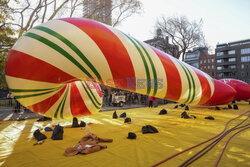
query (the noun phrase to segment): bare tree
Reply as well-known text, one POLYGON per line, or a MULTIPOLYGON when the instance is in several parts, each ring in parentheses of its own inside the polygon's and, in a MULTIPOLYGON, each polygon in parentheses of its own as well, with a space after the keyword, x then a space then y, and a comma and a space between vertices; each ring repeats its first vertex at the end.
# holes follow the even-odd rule
POLYGON ((113 6, 111 10, 112 16, 112 26, 116 26, 124 20, 130 17, 134 14, 139 14, 142 10, 142 3, 138 0, 117 0, 113 1, 113 6))
MULTIPOLYGON (((55 18, 62 17, 81 17, 90 18, 98 20, 98 18, 92 16, 97 16, 98 12, 102 11, 105 7, 106 3, 101 3, 101 0, 96 1, 94 0, 35 0, 37 1, 31 0, 9 0, 9 3, 13 5, 14 10, 11 18, 18 18, 20 19, 9 20, 8 24, 14 26, 18 33, 18 38, 25 32, 31 28, 35 25, 42 23, 55 18), (83 7, 87 7, 88 3, 93 3, 91 12, 85 12, 83 16, 83 7)), ((139 0, 113 0, 111 5, 110 10, 105 13, 106 17, 112 16, 112 22, 109 23, 114 26, 118 25, 120 22, 129 17, 133 14, 141 12, 142 5, 139 0)), ((107 23, 109 22, 105 22, 103 23, 107 23)))
POLYGON ((163 34, 169 37, 172 43, 173 44, 179 46, 178 58, 182 57, 180 58, 184 61, 184 56, 187 51, 192 48, 196 46, 206 46, 206 44, 202 29, 203 22, 202 19, 199 22, 195 21, 189 21, 187 17, 183 16, 178 16, 166 17, 162 16, 156 23, 156 27, 157 29, 161 29, 163 34))
POLYGON ((115 27, 116 26, 124 20, 134 14, 139 14, 142 10, 142 3, 139 1, 141 0, 114 0, 112 1, 110 0, 111 4, 110 6, 110 10, 105 10, 106 5, 110 5, 107 3, 102 3, 105 1, 102 1, 84 0, 84 8, 83 17, 87 18, 91 18, 96 20, 101 21, 107 24, 109 24, 115 27), (105 12, 105 16, 106 18, 110 17, 110 21, 109 19, 103 19, 103 12, 105 12), (89 6, 91 6, 91 10, 89 10, 89 6), (94 5, 94 9, 93 7, 94 5), (112 20, 111 18, 112 16, 112 20))
POLYGON ((24 32, 28 30, 34 26, 34 24, 42 23, 49 20, 53 19, 58 13, 69 1, 70 0, 40 0, 33 2, 35 1, 29 0, 24 0, 20 1, 15 1, 11 3, 16 3, 15 6, 12 18, 18 18, 20 19, 11 23, 12 25, 17 27, 18 33, 18 37, 20 37, 24 32))

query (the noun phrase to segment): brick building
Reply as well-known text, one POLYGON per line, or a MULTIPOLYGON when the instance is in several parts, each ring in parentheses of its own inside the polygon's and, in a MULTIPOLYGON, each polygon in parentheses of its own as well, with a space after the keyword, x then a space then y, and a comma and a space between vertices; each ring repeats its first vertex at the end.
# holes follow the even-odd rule
POLYGON ((184 58, 184 62, 185 62, 190 65, 195 67, 195 68, 199 69, 214 78, 216 73, 215 66, 215 55, 213 54, 209 55, 208 52, 208 48, 206 47, 196 47, 191 50, 190 50, 185 54, 184 58))
POLYGON ((216 74, 215 61, 215 54, 208 54, 206 55, 200 56, 199 59, 199 69, 206 73, 210 75, 211 77, 216 78, 216 74))
POLYGON ((156 32, 156 36, 152 39, 151 39, 144 41, 146 43, 166 53, 167 53, 176 58, 178 58, 179 47, 176 45, 171 44, 170 45, 168 36, 165 37, 164 38, 160 29, 157 29, 156 32))

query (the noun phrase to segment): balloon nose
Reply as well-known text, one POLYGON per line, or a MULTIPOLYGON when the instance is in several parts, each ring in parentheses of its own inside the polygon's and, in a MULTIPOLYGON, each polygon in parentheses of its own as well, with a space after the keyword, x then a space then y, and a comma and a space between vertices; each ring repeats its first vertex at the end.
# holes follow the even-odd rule
POLYGON ((204 104, 202 105, 217 105, 226 104, 232 102, 234 99, 235 101, 236 90, 230 86, 220 81, 213 79, 215 87, 214 93, 212 97, 204 104))
POLYGON ((232 79, 223 79, 220 81, 222 81, 226 84, 232 87, 236 90, 235 100, 246 100, 250 99, 250 85, 249 85, 246 83, 240 80, 232 79))

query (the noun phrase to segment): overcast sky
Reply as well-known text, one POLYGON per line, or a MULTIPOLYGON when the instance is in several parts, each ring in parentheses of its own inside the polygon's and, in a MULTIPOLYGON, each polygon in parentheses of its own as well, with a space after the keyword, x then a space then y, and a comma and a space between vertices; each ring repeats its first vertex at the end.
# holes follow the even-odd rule
POLYGON ((157 19, 161 16, 185 15, 191 20, 197 20, 203 19, 203 31, 207 40, 208 44, 214 49, 217 43, 222 43, 240 40, 245 39, 250 39, 250 0, 141 0, 143 4, 144 12, 139 15, 133 16, 124 21, 121 25, 117 26, 117 28, 125 32, 138 39, 143 41, 152 38, 154 33, 154 26, 157 19))

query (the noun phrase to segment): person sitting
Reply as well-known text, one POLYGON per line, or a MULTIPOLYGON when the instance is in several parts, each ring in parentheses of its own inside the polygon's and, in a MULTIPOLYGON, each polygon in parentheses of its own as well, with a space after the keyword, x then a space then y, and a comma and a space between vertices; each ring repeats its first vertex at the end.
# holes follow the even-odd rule
POLYGON ((87 154, 99 151, 104 148, 108 148, 107 147, 106 145, 97 144, 100 142, 111 142, 114 140, 112 139, 106 139, 98 137, 93 133, 90 133, 86 135, 78 142, 78 144, 72 147, 67 148, 65 151, 64 155, 67 156, 73 156, 79 153, 83 154, 87 154))

